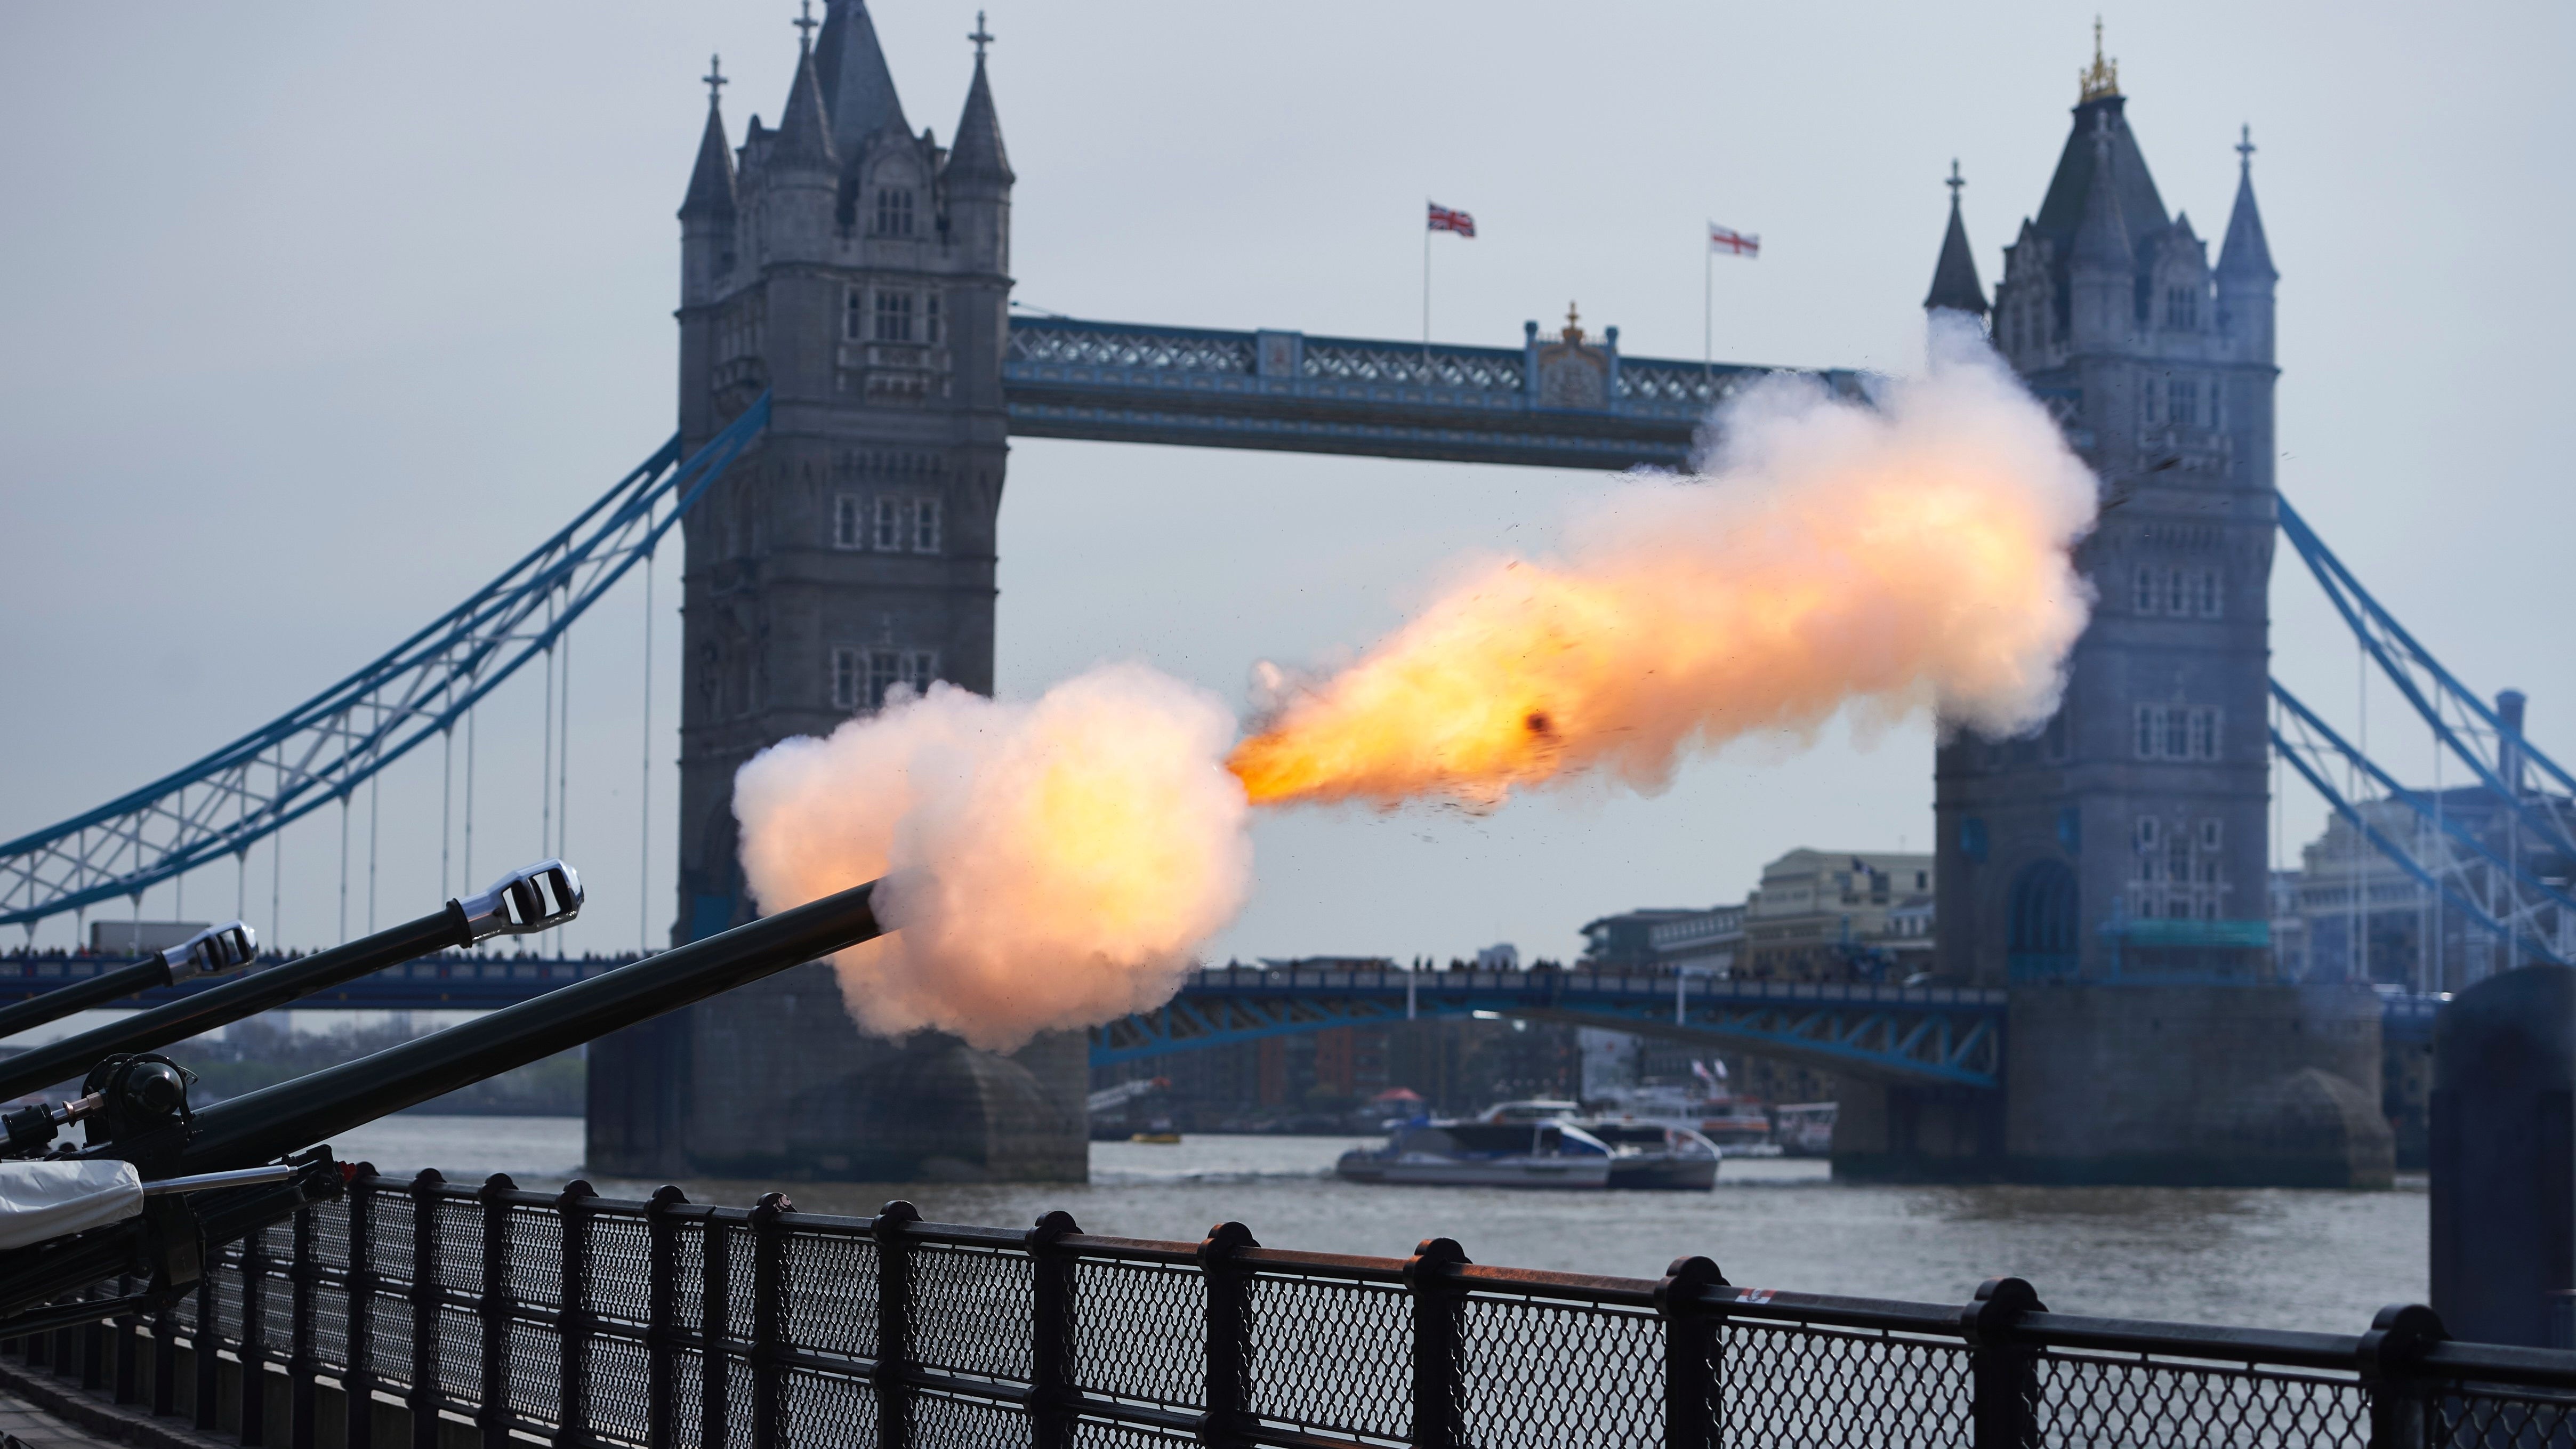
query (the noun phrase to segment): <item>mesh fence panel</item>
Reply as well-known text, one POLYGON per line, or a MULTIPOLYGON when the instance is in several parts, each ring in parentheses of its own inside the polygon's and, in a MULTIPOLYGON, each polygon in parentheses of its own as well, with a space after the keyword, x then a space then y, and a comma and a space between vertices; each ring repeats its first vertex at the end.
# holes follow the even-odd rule
POLYGON ((1300 1426, 1398 1439, 1410 1434, 1411 1301, 1401 1287, 1261 1273, 1253 1279, 1251 1315, 1252 1411, 1260 1417, 1300 1426))
POLYGON ((585 1426, 594 1436, 625 1444, 642 1444, 649 1434, 651 1393, 647 1352, 643 1345, 619 1340, 594 1339, 589 1350, 589 1374, 585 1395, 586 1405, 585 1426))
POLYGON ((914 1356, 922 1362, 961 1373, 1025 1381, 1031 1374, 1033 1263, 1025 1253, 926 1245, 911 1250, 914 1279, 913 1322, 914 1356))
POLYGON ((2477 1392, 2456 1387, 2435 1397, 2427 1407, 2427 1443, 2437 1449, 2567 1449, 2576 1443, 2576 1395, 2514 1394, 2500 1390, 2477 1392))
POLYGON ((1835 1449, 1887 1449, 1891 1446, 1955 1447, 1971 1439, 1971 1384, 1968 1352, 1960 1343, 1737 1320, 1720 1330, 1716 1369, 1719 1424, 1737 1442, 1787 1444, 1835 1449))
POLYGON ((1074 1378, 1086 1391, 1113 1397, 1169 1405, 1198 1405, 1205 1391, 1204 1353, 1180 1350, 1199 1343, 1205 1333, 1206 1291, 1196 1269, 1162 1265, 1090 1260, 1075 1263, 1073 1296, 1075 1305, 1074 1378))
POLYGON ((480 1404, 482 1397, 481 1349, 482 1345, 482 1325, 477 1315, 469 1310, 441 1304, 436 1313, 436 1366, 439 1387, 445 1395, 463 1404, 480 1404))
MULTIPOLYGON (((283 1359, 293 1352, 294 1312, 294 1292, 290 1264, 281 1258, 267 1261, 257 1280, 261 1296, 260 1341, 271 1357, 283 1359)), ((281 1247, 287 1234, 281 1231, 272 1236, 281 1247)))
POLYGON ((434 1253, 440 1285, 454 1291, 478 1292, 482 1283, 484 1230, 482 1205, 470 1199, 441 1197, 427 1204, 435 1232, 434 1253))
POLYGON ((621 1215, 589 1216, 585 1225, 587 1264, 584 1308, 602 1318, 629 1325, 643 1325, 649 1318, 650 1229, 643 1219, 621 1215))
POLYGON ((785 1246, 786 1286, 785 1334, 791 1344, 845 1356, 874 1359, 878 1351, 879 1254, 876 1244, 867 1238, 799 1229, 789 1233, 785 1246))
POLYGON ((410 1388, 414 1383, 414 1309, 405 1291, 399 1288, 379 1290, 373 1295, 370 1343, 370 1371, 381 1386, 391 1389, 410 1388))
POLYGON ((703 1328, 705 1320, 702 1297, 705 1267, 706 1227, 701 1221, 675 1224, 675 1267, 674 1318, 679 1325, 691 1329, 703 1328))
POLYGON ((1566 1444, 1654 1446, 1663 1442, 1663 1324, 1651 1314, 1574 1304, 1479 1296, 1468 1299, 1464 1313, 1466 1417, 1470 1440, 1482 1449, 1566 1444))
POLYGON ((552 1424, 560 1417, 562 1387, 561 1374, 562 1338, 550 1328, 524 1322, 510 1324, 508 1382, 510 1408, 520 1419, 552 1424))
POLYGON ((2354 1380, 2256 1372, 2247 1369, 2043 1353, 2036 1367, 2039 1390, 2038 1426, 2043 1444, 2069 1446, 2108 1443, 2166 1449, 2221 1443, 2255 1449, 2319 1449, 2328 1445, 2365 1445, 2369 1436, 2368 1402, 2362 1386, 2354 1380))
POLYGON ((564 1226, 562 1216, 553 1209, 514 1204, 505 1209, 504 1237, 508 1258, 508 1282, 521 1305, 549 1312, 559 1309, 563 1301, 562 1255, 564 1226))
POLYGON ((869 1383, 854 1377, 793 1369, 784 1377, 783 1396, 786 1444, 802 1449, 866 1449, 877 1444, 877 1399, 869 1383))

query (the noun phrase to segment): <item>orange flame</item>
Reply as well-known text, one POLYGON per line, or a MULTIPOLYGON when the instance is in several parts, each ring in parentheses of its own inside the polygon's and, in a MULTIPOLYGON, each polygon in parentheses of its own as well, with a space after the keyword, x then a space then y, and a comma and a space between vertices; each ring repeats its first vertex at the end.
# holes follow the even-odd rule
POLYGON ((2063 446, 2047 416, 1991 363, 1969 355, 1893 391, 1877 411, 1831 401, 1807 385, 1772 384, 1735 410, 1729 465, 1708 480, 1636 479, 1619 486, 1561 565, 1508 560, 1482 569, 1338 675, 1291 690, 1227 761, 1255 804, 1364 801, 1386 806, 1429 795, 1489 809, 1517 790, 1599 771, 1641 790, 1661 787, 1682 758, 1757 730, 1813 731, 1849 701, 1890 719, 1921 707, 2001 735, 2036 725, 2054 710, 2064 655, 2085 622, 2088 598, 2067 551, 2093 517, 2093 479, 2063 446))

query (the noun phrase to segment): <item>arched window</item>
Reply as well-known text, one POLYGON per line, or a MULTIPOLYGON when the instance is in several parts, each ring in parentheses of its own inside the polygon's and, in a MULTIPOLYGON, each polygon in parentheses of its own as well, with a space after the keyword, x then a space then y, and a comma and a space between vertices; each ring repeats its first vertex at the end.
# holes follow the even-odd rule
POLYGON ((2010 975, 2016 980, 2070 976, 2076 971, 2078 886, 2073 870, 2063 861, 2052 859, 2031 863, 2016 878, 2011 892, 2008 943, 2010 975))

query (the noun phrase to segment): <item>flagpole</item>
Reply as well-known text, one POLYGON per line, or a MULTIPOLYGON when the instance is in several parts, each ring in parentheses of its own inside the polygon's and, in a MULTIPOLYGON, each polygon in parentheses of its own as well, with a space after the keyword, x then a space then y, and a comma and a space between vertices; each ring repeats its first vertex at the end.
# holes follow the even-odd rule
POLYGON ((1705 234, 1703 240, 1704 298, 1704 379, 1713 378, 1713 263, 1714 241, 1705 234))
POLYGON ((1426 222, 1423 232, 1423 279, 1422 288, 1423 334, 1424 354, 1427 367, 1430 339, 1430 282, 1431 250, 1430 241, 1431 231, 1428 216, 1431 204, 1426 198, 1426 222))

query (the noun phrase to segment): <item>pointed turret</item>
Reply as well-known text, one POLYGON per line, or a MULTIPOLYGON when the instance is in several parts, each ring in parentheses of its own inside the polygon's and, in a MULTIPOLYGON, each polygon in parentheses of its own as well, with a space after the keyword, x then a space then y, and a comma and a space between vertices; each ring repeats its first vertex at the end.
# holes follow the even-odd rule
POLYGON ((2246 360, 2268 364, 2274 360, 2275 286, 2278 279, 2250 181, 2250 157, 2254 151, 2248 127, 2240 133, 2240 183, 2216 272, 2220 331, 2246 360))
POLYGON ((830 173, 838 171, 839 155, 832 136, 811 49, 801 46, 798 69, 776 137, 765 157, 768 169, 775 171, 802 169, 830 173))
POLYGON ((899 98, 864 0, 828 0, 816 53, 817 76, 838 155, 855 163, 869 138, 881 131, 910 133, 899 98))
POLYGON ((2277 280, 2250 178, 2250 156, 2253 151, 2249 127, 2243 129, 2240 145, 2240 179, 2217 270, 2220 276, 2258 279, 2267 284, 2277 280))
POLYGON ((1954 158, 1951 176, 1945 183, 1952 189, 1948 224, 1929 292, 1923 303, 1926 310, 1952 310, 1985 316, 1989 309, 1965 231, 1961 207, 1961 190, 1965 185, 1954 158))
POLYGON ((710 105, 696 161, 679 216, 685 220, 701 218, 730 220, 736 212, 737 188, 732 152, 712 86, 722 82, 711 82, 710 105))
POLYGON ((979 47, 969 93, 953 140, 945 174, 951 181, 968 180, 994 182, 1006 187, 1015 181, 1007 156, 986 73, 985 59, 979 47))
MULTIPOLYGON (((948 200, 950 235, 974 268, 1005 279, 1009 269, 1010 192, 1015 180, 1006 152, 987 74, 985 51, 994 38, 986 29, 982 12, 978 12, 976 29, 967 38, 975 45, 975 63, 968 96, 940 177, 948 200)), ((1005 293, 996 292, 997 307, 1005 293)))

